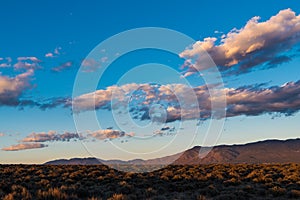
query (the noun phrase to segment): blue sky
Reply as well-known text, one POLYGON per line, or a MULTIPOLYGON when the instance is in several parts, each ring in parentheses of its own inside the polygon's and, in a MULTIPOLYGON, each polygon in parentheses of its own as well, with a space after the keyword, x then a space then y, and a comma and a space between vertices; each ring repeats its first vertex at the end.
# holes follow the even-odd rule
MULTIPOLYGON (((206 84, 198 73, 206 73, 198 54, 198 47, 204 49, 210 54, 220 71, 224 85, 224 91, 228 92, 227 103, 227 118, 221 117, 225 123, 218 138, 214 138, 210 145, 244 143, 273 138, 282 139, 299 137, 298 88, 300 77, 299 69, 300 59, 299 55, 300 33, 299 23, 300 6, 298 1, 255 1, 239 3, 235 1, 154 1, 145 2, 135 1, 63 1, 6 1, 1 4, 0 71, 0 163, 42 163, 51 159, 62 158, 96 156, 106 159, 115 159, 150 158, 177 153, 194 145, 202 145, 211 120, 208 109, 204 105, 207 99, 201 97, 206 91, 202 86, 206 84), (77 73, 96 78, 96 70, 102 70, 104 65, 109 63, 112 56, 107 49, 94 49, 99 43, 123 31, 143 27, 160 27, 174 30, 184 34, 199 42, 183 48, 181 54, 148 49, 131 52, 118 58, 107 68, 96 88, 102 96, 97 96, 98 108, 95 112, 100 126, 89 121, 89 116, 94 114, 85 95, 90 98, 94 91, 80 94, 76 99, 72 99, 73 87, 77 73), (163 88, 164 84, 186 84, 185 80, 198 91, 197 95, 205 120, 197 127, 198 118, 193 117, 195 113, 188 113, 180 119, 171 112, 171 104, 177 104, 169 95, 167 99, 146 101, 143 96, 146 92, 155 91, 156 98, 167 90, 163 88), (117 91, 126 88, 140 98, 131 102, 133 111, 129 113, 134 123, 130 126, 120 119, 114 119, 112 112, 117 115, 119 110, 106 109, 110 104, 103 100, 111 90, 107 87, 117 85, 117 91), (151 123, 151 116, 141 117, 146 108, 135 105, 150 103, 162 103, 164 108, 169 108, 165 123, 151 123), (80 112, 72 114, 71 103, 84 102, 79 105, 80 112), (93 50, 99 50, 97 60, 93 60, 87 55, 93 50), (141 65, 143 70, 135 72, 130 76, 124 76, 141 65), (75 125, 74 116, 81 120, 79 131, 75 125), (160 152, 148 153, 165 145, 169 146, 160 152), (278 26, 274 31, 268 31, 274 24, 278 26), (277 20, 271 21, 271 16, 278 16, 277 20), (185 61, 191 62, 181 69, 185 61), (153 64, 142 66, 148 63, 158 63, 162 65, 153 64), (270 20, 270 24, 259 24, 270 20), (161 84, 154 86, 148 83, 157 83, 161 84), (261 33, 250 32, 258 29, 261 33), (257 15, 261 19, 252 19, 257 15), (233 39, 230 42, 230 32, 233 39), (166 145, 173 140, 172 145, 166 145), (193 139, 196 132, 198 137, 193 139), (290 16, 293 11, 295 16, 290 16)), ((87 81, 80 87, 89 88, 87 81)))

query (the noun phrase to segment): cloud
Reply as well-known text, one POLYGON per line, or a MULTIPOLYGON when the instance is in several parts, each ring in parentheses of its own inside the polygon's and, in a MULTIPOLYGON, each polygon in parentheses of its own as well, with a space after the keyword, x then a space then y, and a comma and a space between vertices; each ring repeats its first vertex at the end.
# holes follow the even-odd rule
POLYGON ((42 100, 41 100, 38 102, 33 102, 33 104, 42 110, 44 110, 54 108, 61 106, 66 107, 70 107, 72 101, 71 98, 67 97, 53 97, 55 98, 50 98, 42 100))
POLYGON ((73 99, 72 103, 74 112, 79 112, 87 110, 102 109, 110 110, 111 109, 126 109, 129 104, 130 111, 136 119, 146 120, 151 119, 155 121, 174 120, 179 118, 184 119, 190 119, 199 118, 197 97, 192 88, 182 84, 170 84, 166 85, 148 84, 137 84, 133 83, 120 86, 111 86, 106 88, 106 90, 98 90, 92 93, 88 93, 80 96, 73 99), (161 107, 151 107, 152 104, 161 104, 161 107))
MULTIPOLYGON (((76 141, 77 140, 83 140, 91 138, 94 140, 94 139, 101 140, 113 139, 125 137, 133 137, 134 133, 133 132, 127 133, 124 132, 119 130, 107 129, 103 129, 105 130, 90 131, 86 131, 84 132, 85 136, 81 136, 83 135, 66 131, 64 133, 60 134, 56 131, 50 130, 52 131, 36 133, 34 132, 30 134, 26 137, 19 141, 20 143, 16 145, 13 145, 9 147, 2 148, 3 151, 17 151, 21 150, 34 149, 48 147, 48 145, 43 143, 49 142, 53 142, 57 141, 64 142, 68 142, 72 140, 76 141)), ((0 137, 4 136, 4 134, 0 132, 0 137)))
POLYGON ((200 70, 204 70, 212 67, 207 61, 205 52, 207 52, 211 57, 220 70, 229 74, 240 74, 252 71, 255 67, 260 66, 263 68, 273 67, 284 62, 290 61, 293 56, 286 52, 291 49, 300 42, 300 15, 297 16, 290 8, 285 10, 281 10, 278 14, 263 22, 259 22, 260 17, 254 17, 247 22, 245 26, 240 29, 233 29, 227 34, 222 36, 218 45, 219 38, 213 37, 207 37, 202 41, 198 41, 189 48, 180 53, 180 57, 185 58, 191 63, 189 64, 185 63, 184 67, 189 68, 184 72, 184 76, 188 76, 196 73, 200 70))
POLYGON ((53 58, 58 56, 62 53, 60 51, 63 49, 60 47, 56 47, 58 48, 55 48, 53 52, 49 52, 45 54, 45 57, 48 58, 53 58))
POLYGON ((6 68, 11 67, 11 65, 12 59, 9 57, 5 57, 7 58, 0 58, 0 68, 6 68))
POLYGON ((37 57, 19 57, 17 58, 18 62, 14 64, 14 69, 17 70, 23 70, 23 69, 27 70, 31 69, 35 70, 40 69, 42 68, 40 64, 41 63, 41 59, 40 61, 37 57))
POLYGON ((60 52, 62 49, 62 47, 58 47, 54 49, 54 54, 58 55, 62 54, 60 52))
POLYGON ((281 86, 275 86, 268 88, 243 87, 236 89, 228 89, 227 94, 227 117, 242 115, 253 116, 269 113, 280 113, 288 116, 293 114, 299 111, 300 107, 300 81, 296 82, 290 82, 285 84, 281 86))
POLYGON ((100 140, 110 139, 114 139, 118 138, 125 137, 125 136, 130 137, 134 136, 134 133, 128 133, 128 134, 123 131, 110 129, 105 129, 103 130, 99 130, 91 132, 88 135, 88 137, 91 137, 100 140))
POLYGON ((27 136, 20 141, 20 144, 9 146, 11 147, 2 148, 3 151, 16 151, 29 149, 42 148, 47 147, 49 146, 43 143, 45 142, 53 142, 55 141, 68 142, 72 140, 81 140, 85 138, 77 133, 67 132, 69 131, 67 131, 61 134, 60 134, 55 131, 51 130, 52 131, 37 133, 32 133, 27 136))
POLYGON ((20 61, 27 61, 38 62, 42 62, 36 57, 30 56, 32 57, 18 57, 17 60, 20 61))
POLYGON ((104 90, 98 90, 94 92, 84 94, 73 99, 72 104, 75 112, 79 112, 83 110, 94 110, 94 108, 99 109, 109 109, 111 108, 110 103, 111 105, 111 101, 115 101, 114 107, 115 106, 116 108, 120 104, 121 104, 129 98, 126 96, 139 87, 139 85, 134 83, 132 84, 127 84, 119 87, 117 86, 112 86, 108 87, 104 90))
POLYGON ((20 143, 22 144, 13 145, 9 147, 2 148, 3 151, 17 151, 21 150, 34 149, 47 147, 48 145, 43 144, 39 143, 20 143))
POLYGON ((51 58, 55 57, 53 53, 51 52, 47 53, 46 52, 45 57, 51 58))
POLYGON ((103 63, 108 61, 108 57, 106 56, 101 58, 101 62, 103 63))
POLYGON ((100 62, 99 62, 94 59, 90 58, 88 59, 84 59, 81 64, 82 71, 85 72, 94 72, 101 67, 101 66, 100 62))
MULTIPOLYGON (((178 120, 199 119, 204 120, 211 117, 211 104, 212 100, 207 86, 199 86, 191 89, 196 98, 196 103, 188 92, 190 87, 180 84, 159 85, 151 84, 128 84, 121 86, 112 86, 105 89, 107 90, 98 90, 92 93, 85 94, 75 98, 73 101, 73 107, 75 112, 79 112, 96 109, 102 109, 106 110, 117 109, 126 110, 129 105, 129 111, 135 119, 146 120, 151 120, 151 105, 156 104, 160 104, 162 109, 162 113, 166 112, 166 122, 170 122, 178 120), (182 102, 180 104, 180 98, 182 102)), ((226 116, 231 117, 242 115, 253 116, 269 113, 278 113, 286 115, 291 115, 299 111, 300 107, 300 81, 287 83, 281 86, 273 86, 268 88, 264 88, 260 85, 246 86, 238 88, 230 88, 218 89, 215 93, 213 101, 216 103, 227 101, 226 111, 226 116)), ((225 115, 219 115, 213 115, 218 118, 223 118, 225 115)))
POLYGON ((159 136, 167 135, 175 133, 175 129, 174 125, 173 127, 166 126, 164 127, 163 127, 159 130, 157 130, 152 133, 155 135, 161 135, 159 136))
POLYGON ((24 92, 25 91, 32 87, 30 83, 30 78, 33 74, 34 73, 33 69, 30 69, 25 72, 14 77, 4 76, 0 74, 0 107, 1 105, 12 106, 16 106, 21 104, 22 103, 26 104, 26 102, 25 101, 21 102, 20 98, 24 92))
POLYGON ((47 132, 36 133, 32 133, 23 139, 21 142, 44 142, 61 141, 69 141, 73 139, 79 139, 81 138, 78 133, 64 132, 63 134, 59 134, 55 131, 48 131, 50 132, 45 133, 47 132))
POLYGON ((73 63, 71 61, 67 61, 69 62, 66 62, 59 66, 55 67, 51 69, 53 72, 60 72, 66 70, 66 69, 70 69, 71 68, 73 63))

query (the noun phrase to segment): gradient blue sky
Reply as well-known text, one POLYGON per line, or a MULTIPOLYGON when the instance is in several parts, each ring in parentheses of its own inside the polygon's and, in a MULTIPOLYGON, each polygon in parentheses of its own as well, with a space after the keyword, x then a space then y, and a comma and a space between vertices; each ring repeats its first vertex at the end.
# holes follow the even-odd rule
MULTIPOLYGON (((142 27, 161 27, 175 30, 185 34, 196 40, 202 41, 208 37, 220 37, 235 28, 240 29, 253 17, 260 16, 260 22, 265 21, 276 15, 282 10, 289 8, 298 16, 300 12, 300 5, 298 0, 282 1, 267 0, 263 1, 254 0, 236 3, 236 1, 157 1, 23 1, 12 1, 2 1, 0 16, 1 25, 0 48, 0 64, 6 64, 11 66, 0 67, 0 76, 14 78, 29 71, 25 66, 17 68, 18 58, 22 65, 27 62, 39 65, 24 82, 29 83, 31 87, 16 88, 22 92, 17 95, 17 103, 12 105, 2 102, 11 101, 4 91, 8 86, 0 81, 0 100, 0 149, 0 163, 42 163, 51 159, 95 156, 89 153, 79 139, 67 141, 58 140, 39 143, 45 145, 38 148, 14 151, 6 150, 13 145, 23 144, 22 140, 33 133, 56 131, 58 135, 68 132, 77 133, 71 109, 62 105, 44 110, 34 103, 23 106, 19 104, 24 100, 35 102, 53 101, 53 98, 70 98, 72 94, 74 81, 82 61, 94 47, 107 38, 126 30, 142 27), (36 63, 30 58, 23 62, 21 57, 34 57, 40 60, 36 63)), ((249 116, 242 114, 227 118, 220 137, 216 144, 235 144, 274 138, 278 139, 299 138, 299 126, 300 114, 296 111, 289 115, 285 112, 271 112, 267 114, 256 114, 249 116)), ((259 84, 264 84, 261 88, 268 88, 272 86, 280 86, 288 82, 297 82, 300 78, 299 36, 300 32, 296 32, 297 38, 290 48, 281 49, 281 54, 291 54, 291 60, 275 67, 268 69, 259 64, 248 73, 242 73, 238 75, 227 75, 223 77, 225 88, 237 88, 259 84)), ((157 51, 135 52, 122 57, 112 64, 99 84, 98 89, 102 89, 115 84, 124 73, 138 65, 154 62, 164 64, 182 73, 180 67, 185 60, 179 56, 157 51)), ((109 142, 99 141, 96 144, 101 146, 99 156, 105 159, 114 159, 148 158, 177 153, 179 149, 174 147, 163 153, 147 155, 138 154, 132 155, 120 155, 110 152, 109 142)), ((141 142, 132 138, 121 139, 117 138, 117 143, 128 147, 144 148, 146 152, 153 145, 158 147, 175 136, 164 136, 141 142)), ((111 116, 107 110, 98 110, 97 114, 103 129, 110 128, 121 131, 111 119, 111 116)), ((194 87, 202 85, 204 81, 193 75, 186 78, 194 87)), ((188 136, 183 135, 191 130, 188 126, 181 130, 183 140, 188 136)), ((86 126, 91 132, 97 131, 95 127, 87 121, 86 126)), ((200 138, 185 148, 201 144, 200 138)), ((207 130, 209 122, 205 121, 200 129, 207 130)), ((150 79, 156 76, 154 72, 146 75, 150 79)), ((88 148, 93 149, 93 142, 88 142, 88 148)), ((168 124, 177 128, 176 121, 168 124)), ((149 130, 142 134, 151 134, 153 130, 149 130)), ((101 60, 105 62, 105 50, 101 60)), ((143 123, 137 119, 136 123, 143 123)))

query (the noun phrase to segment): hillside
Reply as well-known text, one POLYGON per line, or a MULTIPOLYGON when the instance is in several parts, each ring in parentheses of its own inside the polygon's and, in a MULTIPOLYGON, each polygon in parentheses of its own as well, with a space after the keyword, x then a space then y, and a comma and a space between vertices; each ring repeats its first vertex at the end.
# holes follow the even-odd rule
MULTIPOLYGON (((181 165, 189 164, 194 165, 194 164, 233 163, 284 163, 293 162, 300 163, 300 139, 291 139, 287 140, 269 140, 239 145, 223 145, 215 146, 206 156, 202 158, 199 156, 200 146, 196 146, 183 152, 179 158, 174 160, 179 155, 177 154, 165 157, 147 160, 143 160, 139 159, 127 161, 115 160, 104 160, 93 158, 74 158, 69 160, 63 159, 55 160, 47 162, 44 164, 60 165, 64 164, 65 165, 69 164, 72 165, 84 165, 107 164, 122 164, 147 165, 164 164, 168 163, 172 160, 176 161, 172 164, 181 165)), ((203 147, 204 150, 209 148, 203 147)))

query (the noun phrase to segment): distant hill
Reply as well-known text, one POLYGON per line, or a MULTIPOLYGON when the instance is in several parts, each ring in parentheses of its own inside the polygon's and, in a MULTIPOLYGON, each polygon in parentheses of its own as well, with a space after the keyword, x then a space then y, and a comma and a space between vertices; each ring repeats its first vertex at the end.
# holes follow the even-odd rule
POLYGON ((95 158, 91 157, 89 158, 80 158, 64 159, 60 159, 47 162, 44 164, 55 165, 79 165, 77 164, 82 165, 92 165, 103 164, 100 162, 101 161, 95 158))
POLYGON ((182 153, 160 158, 145 160, 137 159, 128 161, 114 160, 104 160, 93 158, 74 158, 69 160, 63 159, 46 162, 45 164, 56 165, 85 165, 108 164, 125 164, 144 165, 167 164, 174 160, 173 164, 183 165, 188 164, 201 164, 224 163, 282 163, 295 162, 300 163, 300 139, 291 139, 287 140, 270 140, 262 141, 240 145, 223 145, 215 146, 205 157, 201 158, 199 151, 211 150, 207 147, 200 148, 200 146, 196 146, 182 153))
POLYGON ((195 147, 184 152, 173 164, 199 164, 222 163, 280 163, 295 162, 300 163, 300 139, 291 139, 289 140, 269 140, 251 143, 246 144, 242 145, 222 145, 214 147, 204 158, 199 158, 199 152, 202 147, 195 147))

